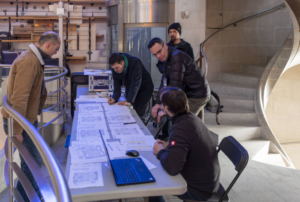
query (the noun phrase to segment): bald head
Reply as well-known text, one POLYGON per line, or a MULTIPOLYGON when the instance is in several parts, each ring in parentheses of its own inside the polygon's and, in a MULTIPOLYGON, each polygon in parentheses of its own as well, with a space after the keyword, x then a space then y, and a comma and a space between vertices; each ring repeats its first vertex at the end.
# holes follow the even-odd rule
POLYGON ((42 34, 37 45, 42 51, 50 57, 51 57, 59 51, 60 43, 61 45, 61 40, 58 34, 52 31, 50 31, 42 34))
POLYGON ((48 31, 50 32, 46 32, 42 34, 39 40, 38 44, 41 46, 45 43, 47 42, 51 42, 54 45, 58 43, 60 43, 61 40, 60 39, 59 35, 56 33, 52 31, 48 31))

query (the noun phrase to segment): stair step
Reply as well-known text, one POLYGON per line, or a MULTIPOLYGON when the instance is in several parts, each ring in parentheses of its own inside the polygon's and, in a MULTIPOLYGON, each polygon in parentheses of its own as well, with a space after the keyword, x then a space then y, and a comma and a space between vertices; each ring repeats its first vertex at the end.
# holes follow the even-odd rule
POLYGON ((217 93, 218 94, 225 94, 229 96, 229 97, 233 96, 237 96, 241 97, 245 99, 250 99, 254 100, 254 94, 256 91, 256 89, 248 86, 239 85, 231 83, 219 81, 215 82, 212 82, 209 84, 211 89, 217 93))
POLYGON ((269 140, 259 139, 254 139, 252 140, 251 140, 240 142, 243 147, 247 150, 249 155, 249 159, 255 160, 260 162, 264 160, 268 154, 269 152, 270 141, 269 140))
POLYGON ((269 153, 262 162, 264 163, 273 165, 282 167, 286 167, 286 166, 281 155, 279 154, 273 153, 269 153))
POLYGON ((261 127, 256 125, 233 125, 225 124, 217 125, 217 123, 214 123, 206 124, 206 121, 205 123, 206 125, 211 132, 218 135, 218 140, 219 144, 222 140, 222 139, 228 136, 233 136, 236 140, 240 142, 259 138, 261 135, 261 127))
MULTIPOLYGON (((218 115, 218 119, 220 124, 231 125, 240 125, 238 124, 247 125, 256 125, 257 123, 257 116, 255 112, 247 110, 239 110, 223 108, 222 112, 218 115)), ((216 114, 205 110, 204 120, 206 124, 216 123, 216 114)))
POLYGON ((221 81, 228 82, 240 85, 248 86, 251 87, 256 88, 259 80, 259 77, 254 77, 256 76, 252 75, 242 72, 225 72, 221 73, 221 81))
POLYGON ((244 97, 236 96, 231 96, 222 94, 218 94, 218 97, 219 95, 221 105, 222 105, 227 109, 245 110, 253 111, 254 113, 254 100, 252 99, 245 99, 244 97))
POLYGON ((268 65, 264 64, 262 65, 243 65, 241 69, 243 71, 241 72, 247 73, 247 74, 256 76, 261 77, 261 75, 262 75, 264 71, 266 66, 268 65))

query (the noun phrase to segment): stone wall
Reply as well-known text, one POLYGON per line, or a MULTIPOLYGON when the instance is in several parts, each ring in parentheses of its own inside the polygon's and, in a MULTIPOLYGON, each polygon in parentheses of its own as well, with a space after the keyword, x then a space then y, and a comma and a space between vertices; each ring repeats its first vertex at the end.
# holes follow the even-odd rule
MULTIPOLYGON (((232 26, 222 31, 211 38, 205 45, 205 52, 208 59, 208 77, 209 81, 218 80, 221 72, 232 70, 240 71, 240 67, 245 64, 266 64, 281 46, 289 35, 292 29, 291 20, 287 8, 281 10, 277 10, 267 14, 247 20, 237 24, 237 26, 232 26)), ((217 28, 223 27, 233 22, 242 18, 270 8, 283 3, 283 0, 266 0, 262 1, 258 0, 213 0, 211 1, 207 1, 207 22, 206 37, 218 30, 217 28), (221 11, 222 16, 219 15, 221 11)))
POLYGON ((175 22, 179 22, 181 24, 182 28, 182 33, 181 38, 182 38, 191 44, 192 47, 194 52, 195 58, 199 52, 199 48, 200 44, 205 38, 205 34, 206 14, 206 0, 176 0, 175 3, 175 22), (190 15, 186 20, 186 18, 182 19, 181 16, 181 12, 183 11, 189 11, 190 15))

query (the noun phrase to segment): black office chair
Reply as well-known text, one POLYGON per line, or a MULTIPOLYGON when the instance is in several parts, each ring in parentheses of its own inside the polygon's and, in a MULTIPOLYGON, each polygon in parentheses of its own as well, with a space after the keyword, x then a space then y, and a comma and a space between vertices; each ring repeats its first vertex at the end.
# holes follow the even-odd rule
MULTIPOLYGON (((220 184, 218 192, 210 199, 206 201, 213 202, 225 202, 230 201, 228 195, 229 192, 243 171, 247 164, 249 159, 248 153, 246 149, 234 138, 231 136, 229 136, 224 138, 221 142, 218 147, 218 152, 221 151, 226 154, 226 155, 231 161, 234 165, 237 172, 237 174, 234 178, 233 180, 225 191, 220 182, 220 184)), ((184 200, 187 202, 192 202, 192 200, 184 200)))

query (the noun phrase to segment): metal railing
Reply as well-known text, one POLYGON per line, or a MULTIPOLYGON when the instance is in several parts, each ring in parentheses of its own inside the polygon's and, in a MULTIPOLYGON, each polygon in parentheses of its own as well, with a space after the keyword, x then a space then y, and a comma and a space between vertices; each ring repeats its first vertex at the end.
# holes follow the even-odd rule
POLYGON ((204 70, 203 72, 205 76, 207 76, 208 68, 207 62, 207 58, 204 52, 204 46, 207 41, 213 36, 223 30, 231 26, 236 26, 237 24, 238 23, 251 18, 265 14, 279 9, 282 9, 287 6, 284 3, 279 5, 263 11, 257 13, 241 19, 229 24, 224 27, 223 27, 206 38, 200 45, 200 55, 198 59, 196 61, 197 64, 199 64, 200 68, 203 69, 202 66, 202 60, 204 57, 205 67, 204 65, 204 70))
MULTIPOLYGON (((7 96, 5 96, 2 103, 3 107, 10 116, 8 120, 8 137, 5 144, 5 154, 6 158, 5 169, 5 177, 6 183, 10 190, 10 202, 12 202, 13 198, 17 201, 24 201, 16 188, 14 188, 13 171, 19 179, 30 201, 39 201, 39 198, 33 187, 18 165, 13 160, 13 145, 16 147, 31 171, 39 189, 44 201, 55 202, 67 202, 72 201, 72 199, 67 182, 59 165, 52 151, 38 131, 29 121, 16 111, 10 107, 7 101, 7 96), (40 168, 34 159, 28 151, 13 135, 13 119, 20 124, 30 137, 37 148, 38 152, 39 152, 46 167, 53 185, 53 190, 52 188, 43 174, 40 168)), ((43 135, 43 128, 53 122, 66 113, 66 105, 67 93, 65 89, 67 81, 64 77, 67 73, 67 69, 63 67, 51 66, 46 66, 46 68, 58 68, 61 73, 45 80, 46 83, 60 79, 64 81, 64 85, 60 87, 60 81, 58 84, 57 90, 48 94, 49 95, 56 93, 58 93, 58 102, 52 106, 42 111, 45 112, 58 106, 61 111, 62 112, 52 120, 41 127, 43 135), (63 97, 59 96, 61 91, 63 93, 63 97)), ((43 115, 41 115, 41 123, 43 124, 43 115)), ((10 65, 0 65, 3 66, 12 66, 10 65)))

